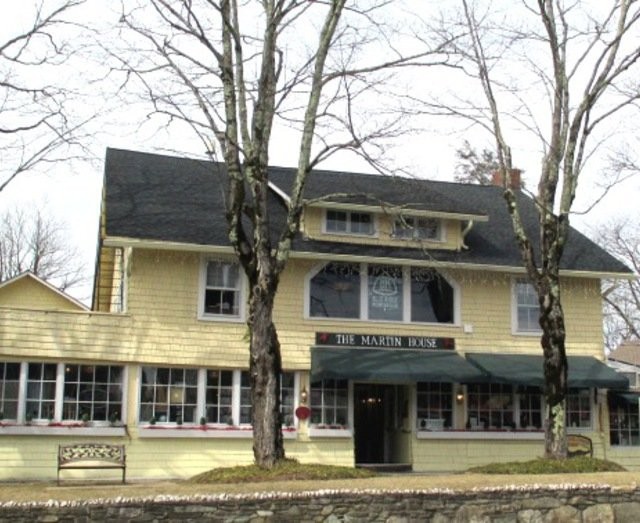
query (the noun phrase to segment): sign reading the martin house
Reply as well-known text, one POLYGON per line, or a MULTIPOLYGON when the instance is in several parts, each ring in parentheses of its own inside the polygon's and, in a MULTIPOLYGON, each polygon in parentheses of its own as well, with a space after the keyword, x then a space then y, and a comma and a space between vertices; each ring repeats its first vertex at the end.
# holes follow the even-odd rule
POLYGON ((414 349, 449 350, 455 349, 455 342, 454 338, 446 338, 419 336, 410 336, 367 334, 332 333, 316 332, 316 345, 321 346, 333 346, 379 348, 414 349))

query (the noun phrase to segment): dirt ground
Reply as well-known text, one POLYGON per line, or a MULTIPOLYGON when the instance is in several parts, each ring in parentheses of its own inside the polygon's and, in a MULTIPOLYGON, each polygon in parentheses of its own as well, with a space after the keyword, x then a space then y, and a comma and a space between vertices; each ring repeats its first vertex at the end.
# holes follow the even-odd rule
POLYGON ((519 485, 597 485, 625 489, 635 489, 640 483, 640 472, 610 472, 597 474, 549 475, 488 475, 474 474, 430 475, 414 474, 382 475, 374 478, 324 481, 302 481, 213 485, 197 485, 179 481, 130 481, 125 485, 115 482, 64 481, 59 487, 53 482, 0 483, 0 502, 35 502, 123 498, 152 498, 158 496, 185 496, 271 492, 287 492, 296 491, 373 489, 392 490, 424 490, 435 489, 467 490, 519 485))

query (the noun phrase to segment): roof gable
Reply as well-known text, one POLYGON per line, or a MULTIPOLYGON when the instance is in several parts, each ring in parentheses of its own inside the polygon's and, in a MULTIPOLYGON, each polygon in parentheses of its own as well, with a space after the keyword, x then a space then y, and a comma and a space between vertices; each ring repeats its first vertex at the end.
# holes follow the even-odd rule
POLYGON ((23 308, 35 310, 51 310, 84 311, 89 310, 83 304, 53 286, 30 271, 26 271, 15 277, 0 284, 0 307, 23 308))

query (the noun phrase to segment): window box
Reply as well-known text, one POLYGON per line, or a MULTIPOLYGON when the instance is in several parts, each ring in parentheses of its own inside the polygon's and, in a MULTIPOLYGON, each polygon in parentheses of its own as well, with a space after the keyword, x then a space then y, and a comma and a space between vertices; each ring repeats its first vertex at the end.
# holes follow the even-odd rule
POLYGON ((347 427, 339 425, 328 425, 320 424, 309 427, 309 435, 312 437, 345 438, 351 438, 353 435, 351 430, 347 427))
POLYGON ((81 436, 102 437, 123 437, 127 435, 125 426, 91 426, 86 424, 70 423, 59 423, 43 424, 33 423, 28 425, 22 424, 0 423, 0 436, 68 436, 77 437, 81 436))
POLYGON ((417 439, 435 439, 458 440, 524 440, 539 441, 544 440, 544 431, 538 430, 531 431, 523 430, 504 430, 497 429, 493 430, 454 430, 432 431, 418 431, 416 434, 417 439))
MULTIPOLYGON (((142 438, 253 438, 253 427, 223 426, 197 425, 184 425, 180 426, 166 425, 145 425, 140 428, 139 437, 142 438)), ((282 429, 284 439, 295 439, 297 436, 297 430, 293 427, 288 427, 282 429)))

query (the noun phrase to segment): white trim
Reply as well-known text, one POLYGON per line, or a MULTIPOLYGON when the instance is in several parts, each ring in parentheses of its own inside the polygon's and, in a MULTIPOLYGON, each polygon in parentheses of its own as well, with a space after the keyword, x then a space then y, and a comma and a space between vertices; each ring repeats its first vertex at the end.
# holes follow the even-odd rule
MULTIPOLYGON (((440 262, 429 260, 385 257, 385 258, 355 255, 345 255, 307 251, 298 251, 292 250, 289 258, 304 259, 325 259, 329 261, 342 261, 355 263, 365 260, 371 263, 391 264, 421 266, 455 268, 453 269, 525 274, 523 266, 516 266, 453 262, 440 262)), ((234 255, 234 250, 229 246, 198 245, 189 243, 139 239, 113 236, 105 238, 103 242, 104 246, 113 247, 123 246, 137 248, 164 250, 180 250, 186 252, 196 252, 201 253, 234 255)), ((634 280, 638 277, 632 273, 626 273, 602 271, 569 270, 561 269, 560 276, 595 279, 613 279, 634 280)), ((483 221, 475 217, 473 218, 478 221, 483 221)))
POLYGON ((16 276, 10 279, 0 283, 0 289, 11 285, 24 278, 29 278, 53 292, 68 302, 77 307, 82 311, 87 311, 91 310, 87 306, 54 286, 45 280, 39 277, 31 271, 29 270, 23 272, 16 276))
POLYGON ((536 330, 520 330, 518 320, 518 302, 517 285, 522 283, 531 286, 534 293, 536 292, 532 285, 521 277, 512 277, 510 282, 511 290, 510 295, 511 307, 511 332, 513 336, 534 337, 539 338, 542 334, 542 330, 540 327, 536 330))
MULTIPOLYGON (((182 428, 165 428, 156 426, 152 429, 148 424, 140 427, 137 436, 141 439, 194 438, 217 438, 240 439, 249 439, 253 438, 253 430, 249 428, 245 429, 239 428, 226 428, 208 427, 204 430, 197 425, 183 425, 182 428)), ((288 440, 297 439, 297 431, 283 429, 283 439, 288 440)))
POLYGON ((395 320, 373 319, 368 318, 368 309, 369 305, 368 294, 368 268, 372 265, 379 265, 375 263, 351 263, 359 266, 360 274, 360 306, 359 317, 348 317, 342 318, 334 317, 310 316, 310 294, 311 280, 329 263, 350 263, 350 262, 331 260, 315 264, 304 276, 304 299, 303 314, 305 320, 320 321, 355 322, 379 323, 393 325, 409 325, 416 326, 453 328, 458 329, 461 325, 461 301, 462 297, 461 288, 457 281, 442 271, 437 272, 452 288, 453 294, 453 323, 425 322, 411 322, 411 293, 410 289, 411 277, 411 268, 423 268, 420 266, 400 265, 385 263, 380 265, 394 265, 402 269, 403 299, 403 315, 402 320, 395 320))
POLYGON ((267 183, 269 188, 281 198, 285 203, 290 204, 291 200, 291 198, 281 189, 273 182, 269 180, 267 183))
POLYGON ((322 226, 321 230, 324 235, 344 237, 372 238, 376 239, 379 238, 379 226, 377 214, 367 211, 345 209, 325 208, 322 214, 322 226), (351 223, 351 215, 354 214, 365 214, 371 216, 371 225, 372 229, 371 233, 350 232, 349 228, 351 223), (327 214, 329 211, 344 212, 347 216, 346 226, 348 230, 344 231, 331 231, 327 229, 327 214))
POLYGON ((197 319, 201 321, 207 321, 231 323, 241 323, 245 321, 246 315, 246 306, 248 289, 247 288, 247 279, 244 271, 237 260, 232 258, 222 257, 202 256, 200 262, 200 274, 198 288, 197 319), (220 262, 238 266, 239 278, 238 315, 217 315, 204 312, 204 305, 206 289, 207 267, 209 262, 220 262))
POLYGON ((430 217, 441 218, 451 218, 457 220, 474 220, 484 222, 490 221, 488 215, 484 214, 457 213, 441 211, 424 210, 414 209, 402 206, 384 205, 368 205, 348 203, 332 202, 329 200, 306 202, 305 200, 305 205, 311 208, 328 208, 340 210, 350 210, 368 212, 376 214, 382 213, 387 214, 404 214, 408 216, 430 217))
POLYGON ((351 429, 342 429, 320 428, 316 426, 309 426, 309 436, 313 438, 349 438, 349 439, 353 437, 353 433, 351 429))
POLYGON ((526 432, 528 431, 463 431, 452 430, 448 431, 416 431, 416 439, 426 439, 433 440, 437 439, 446 440, 526 440, 537 441, 544 440, 544 431, 526 432))
POLYGON ((41 425, 35 423, 31 425, 8 425, 0 426, 0 436, 14 436, 18 435, 29 436, 61 436, 78 437, 82 436, 101 437, 118 437, 127 436, 125 426, 85 426, 81 427, 73 425, 67 426, 55 426, 41 425))

